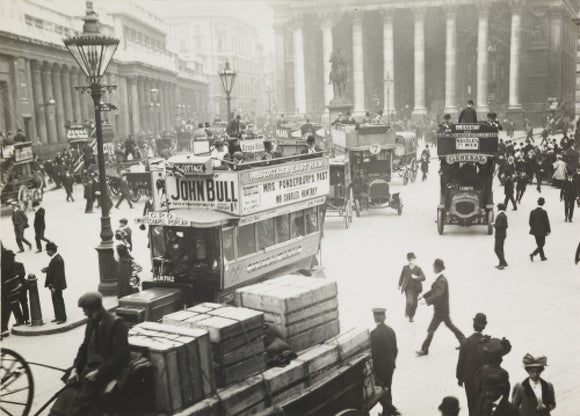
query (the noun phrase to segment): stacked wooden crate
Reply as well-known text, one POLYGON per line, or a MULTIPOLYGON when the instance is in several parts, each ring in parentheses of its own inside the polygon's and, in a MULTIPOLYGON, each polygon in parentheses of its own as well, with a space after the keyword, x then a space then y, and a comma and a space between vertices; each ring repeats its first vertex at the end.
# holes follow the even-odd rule
POLYGON ((129 343, 131 351, 141 353, 148 357, 152 363, 154 371, 155 411, 171 414, 194 404, 215 392, 215 385, 210 356, 210 343, 208 331, 199 329, 177 328, 171 326, 150 322, 145 322, 135 326, 129 330, 129 343))
POLYGON ((293 351, 300 351, 324 341, 337 335, 340 330, 338 315, 337 283, 326 279, 288 275, 236 290, 236 305, 257 310, 264 313, 265 322, 278 330, 288 343, 293 351))
POLYGON ((212 303, 204 303, 188 309, 164 316, 163 320, 164 324, 208 330, 210 339, 215 378, 217 386, 223 387, 242 380, 251 375, 265 370, 266 366, 264 343, 264 316, 261 312, 245 308, 241 308, 212 303))

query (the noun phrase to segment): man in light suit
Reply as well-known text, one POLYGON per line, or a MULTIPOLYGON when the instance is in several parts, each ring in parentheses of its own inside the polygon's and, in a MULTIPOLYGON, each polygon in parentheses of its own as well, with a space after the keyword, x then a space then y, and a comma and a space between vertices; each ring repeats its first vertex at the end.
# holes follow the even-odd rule
POLYGON ((473 100, 469 100, 467 103, 467 107, 463 108, 459 116, 458 123, 477 123, 477 114, 475 109, 473 100))
POLYGON ((52 322, 56 322, 58 324, 62 324, 66 322, 67 318, 64 300, 63 297, 63 290, 67 288, 65 274, 64 260, 57 252, 58 247, 55 243, 51 242, 46 244, 46 252, 51 258, 48 266, 41 270, 46 274, 46 280, 45 287, 49 288, 51 292, 53 306, 54 310, 55 318, 52 322))
POLYGON ((533 261, 535 255, 539 254, 542 261, 548 260, 544 252, 545 239, 551 232, 550 224, 547 212, 542 208, 546 201, 542 196, 538 200, 538 207, 531 211, 529 219, 530 232, 529 233, 535 237, 536 244, 536 248, 530 255, 530 260, 533 261))
POLYGON ((504 249, 504 245, 507 234, 508 222, 507 217, 505 212, 506 206, 504 203, 500 203, 497 205, 498 213, 495 219, 494 225, 495 231, 495 243, 494 250, 499 260, 499 265, 495 267, 500 270, 501 270, 508 266, 508 265, 505 259, 504 249))

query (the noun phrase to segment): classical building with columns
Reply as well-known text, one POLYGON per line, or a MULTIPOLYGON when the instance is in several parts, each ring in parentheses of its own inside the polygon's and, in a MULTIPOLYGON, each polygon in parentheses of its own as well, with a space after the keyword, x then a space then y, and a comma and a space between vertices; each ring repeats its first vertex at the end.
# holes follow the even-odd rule
POLYGON ((567 106, 574 108, 577 31, 573 19, 577 15, 580 1, 574 0, 345 0, 338 2, 331 0, 272 0, 268 3, 274 10, 276 66, 276 90, 279 111, 306 113, 313 117, 323 113, 333 95, 328 80, 331 52, 338 51, 346 61, 349 69, 349 97, 357 114, 380 109, 404 115, 438 117, 444 112, 456 114, 468 99, 473 99, 479 112, 486 113, 491 109, 502 116, 509 115, 516 123, 528 118, 538 125, 547 111, 547 97, 556 97, 567 106))
MULTIPOLYGON (((84 2, 63 0, 52 2, 36 0, 0 0, 0 94, 0 132, 13 134, 20 127, 33 142, 39 155, 49 155, 67 146, 65 126, 68 122, 82 122, 94 119, 94 106, 88 93, 81 94, 75 87, 87 85, 84 77, 61 41, 64 37, 81 32, 85 6, 84 2)), ((208 84, 201 65, 191 65, 166 48, 167 28, 157 16, 140 6, 138 2, 124 1, 120 2, 96 1, 94 7, 99 16, 103 33, 117 37, 121 42, 103 83, 117 88, 104 94, 102 101, 116 106, 117 110, 102 114, 104 119, 113 124, 117 137, 122 138, 130 134, 157 133, 174 127, 177 115, 189 118, 204 117, 203 106, 208 96, 208 84), (187 109, 186 115, 181 109, 187 109)))

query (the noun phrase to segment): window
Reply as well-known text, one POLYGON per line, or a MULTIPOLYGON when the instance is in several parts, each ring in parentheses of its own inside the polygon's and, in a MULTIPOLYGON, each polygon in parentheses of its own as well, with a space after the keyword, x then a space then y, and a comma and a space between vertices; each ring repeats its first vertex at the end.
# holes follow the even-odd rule
POLYGON ((35 25, 34 24, 34 18, 28 15, 25 15, 25 21, 26 25, 31 26, 35 25))
POLYGON ((290 215, 290 232, 291 238, 294 238, 305 235, 304 222, 304 216, 302 211, 298 212, 292 213, 290 215))
POLYGON ((290 228, 289 215, 282 215, 274 219, 275 221, 276 239, 276 243, 280 243, 289 240, 290 236, 290 228))
POLYGON ((237 241, 238 253, 238 257, 242 257, 256 252, 255 231, 254 224, 249 224, 238 228, 237 241))
POLYGON ((36 28, 43 29, 43 20, 39 19, 34 19, 34 23, 36 28))
POLYGON ((306 210, 305 211, 306 234, 310 234, 318 231, 319 227, 319 223, 317 207, 313 207, 306 210))
POLYGON ((258 245, 256 249, 261 250, 276 244, 275 243, 274 218, 270 218, 256 223, 255 225, 258 245))
POLYGON ((234 260, 235 257, 234 250, 233 232, 233 228, 229 228, 231 229, 224 229, 223 232, 223 247, 225 259, 228 261, 234 260))

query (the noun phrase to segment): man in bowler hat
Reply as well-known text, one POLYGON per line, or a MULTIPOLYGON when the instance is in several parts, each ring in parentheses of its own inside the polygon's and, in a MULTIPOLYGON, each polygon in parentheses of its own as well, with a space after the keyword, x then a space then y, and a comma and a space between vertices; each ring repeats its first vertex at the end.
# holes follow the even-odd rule
POLYGON ((415 264, 416 257, 414 253, 410 252, 407 255, 408 264, 404 266, 401 272, 398 285, 401 293, 405 293, 406 299, 406 304, 405 315, 409 320, 410 322, 414 322, 414 316, 416 312, 419 294, 422 292, 422 281, 425 281, 425 276, 421 268, 415 264))
POLYGON ((508 266, 505 258, 504 249, 504 245, 507 234, 508 222, 507 217, 505 212, 506 208, 506 204, 502 203, 497 204, 498 213, 495 219, 494 225, 495 231, 495 240, 494 251, 498 258, 499 262, 498 266, 495 267, 500 270, 501 270, 508 266))
POLYGON ((482 333, 487 324, 486 315, 482 313, 477 313, 473 320, 473 325, 474 333, 467 338, 465 340, 461 346, 459 354, 456 372, 456 376, 458 381, 458 385, 465 388, 470 416, 473 416, 473 412, 477 396, 476 384, 477 374, 480 368, 485 362, 486 357, 481 344, 485 337, 482 333))
POLYGON ((52 301, 54 310, 55 318, 52 322, 56 322, 58 324, 62 324, 66 322, 67 318, 63 294, 63 290, 67 288, 66 282, 64 261, 60 254, 56 253, 58 248, 56 244, 52 242, 48 242, 46 245, 46 252, 51 259, 48 266, 42 269, 42 272, 46 273, 46 280, 45 287, 48 287, 51 292, 52 301))
POLYGON ((456 397, 449 396, 445 396, 437 409, 441 412, 441 416, 458 416, 460 408, 459 406, 459 402, 456 397))
POLYGON ((377 325, 370 333, 371 349, 376 383, 385 390, 385 394, 381 397, 380 402, 383 408, 382 416, 394 416, 400 414, 392 403, 392 389, 391 391, 393 373, 395 368, 395 363, 398 351, 395 331, 384 323, 386 316, 386 308, 373 308, 374 319, 377 325))
POLYGON ((467 105, 466 107, 462 109, 461 114, 460 112, 458 123, 477 123, 477 114, 475 109, 473 100, 468 100, 467 105))
POLYGON ((447 280, 443 274, 445 267, 444 263, 442 259, 435 259, 433 266, 434 271, 436 275, 436 279, 432 285, 431 290, 425 293, 422 298, 422 303, 434 306, 434 314, 427 331, 427 336, 423 343, 421 348, 417 353, 418 357, 428 355, 428 350, 436 330, 442 322, 452 331, 461 344, 465 338, 464 334, 453 324, 450 318, 449 307, 449 289, 447 280))
POLYGON ((546 238, 551 232, 550 224, 547 212, 544 209, 545 199, 541 197, 537 200, 538 206, 530 212, 529 221, 530 230, 529 234, 534 236, 537 248, 529 255, 532 262, 535 255, 539 254, 542 261, 548 260, 544 252, 544 247, 546 238))

